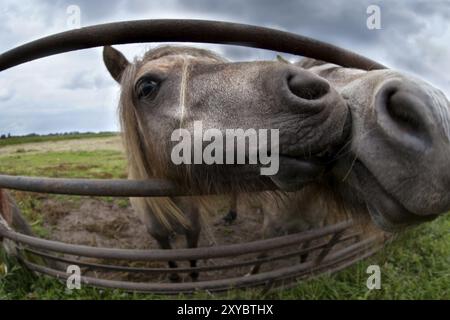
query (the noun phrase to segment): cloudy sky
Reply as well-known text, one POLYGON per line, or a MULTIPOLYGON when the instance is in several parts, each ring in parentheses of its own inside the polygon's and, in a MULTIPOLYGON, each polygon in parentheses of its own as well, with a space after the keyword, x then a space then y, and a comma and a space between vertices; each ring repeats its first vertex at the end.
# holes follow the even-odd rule
MULTIPOLYGON (((68 5, 78 5, 81 11, 81 26, 125 20, 145 19, 186 18, 230 21, 272 27, 313 37, 358 52, 395 69, 417 75, 439 87, 450 97, 450 1, 405 1, 318 0, 314 1, 300 0, 275 1, 263 0, 157 0, 100 0, 96 1, 86 0, 0 0, 0 51, 4 52, 18 45, 51 34, 68 30, 68 5), (381 30, 369 30, 366 25, 367 7, 376 3, 381 9, 381 30)), ((29 63, 0 73, 0 134, 9 133, 16 135, 32 133, 44 133, 70 131, 90 131, 117 130, 116 108, 118 96, 118 86, 110 78, 102 63, 100 48, 87 50, 54 56, 29 63)), ((277 53, 267 51, 229 46, 209 45, 200 45, 217 51, 234 60, 273 59, 277 53)), ((118 46, 130 59, 145 52, 152 44, 118 46)))

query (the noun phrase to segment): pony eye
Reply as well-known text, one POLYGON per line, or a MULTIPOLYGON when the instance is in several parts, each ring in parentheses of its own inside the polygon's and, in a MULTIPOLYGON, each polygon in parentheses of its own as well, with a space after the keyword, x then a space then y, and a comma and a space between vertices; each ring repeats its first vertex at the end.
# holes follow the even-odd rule
POLYGON ((147 78, 143 78, 138 81, 136 85, 136 90, 138 99, 141 99, 148 98, 154 94, 157 90, 159 86, 159 82, 152 79, 147 78))

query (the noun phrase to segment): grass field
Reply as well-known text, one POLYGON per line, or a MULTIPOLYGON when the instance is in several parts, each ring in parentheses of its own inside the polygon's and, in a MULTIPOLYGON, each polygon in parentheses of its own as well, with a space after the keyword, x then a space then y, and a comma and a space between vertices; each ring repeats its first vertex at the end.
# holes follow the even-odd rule
MULTIPOLYGON (((193 298, 233 299, 238 298, 313 299, 450 299, 450 214, 427 224, 405 231, 376 255, 347 269, 332 275, 323 275, 317 278, 302 282, 292 289, 270 292, 263 296, 253 290, 231 292, 224 295, 196 294, 193 298), (366 285, 367 275, 366 270, 370 264, 378 264, 381 269, 382 284, 380 290, 367 290, 366 285)), ((63 147, 55 147, 55 141, 43 141, 30 145, 23 149, 9 146, 9 151, 1 153, 2 148, 0 144, 0 173, 4 174, 67 177, 125 178, 125 160, 116 137, 97 137, 92 138, 100 138, 106 143, 93 142, 94 147, 89 147, 84 150, 76 140, 66 141, 63 147)), ((1 251, 0 274, 0 299, 144 299, 165 298, 158 296, 126 293, 118 290, 103 290, 86 287, 72 292, 66 291, 65 285, 56 280, 43 277, 37 277, 11 261, 1 251)), ((50 198, 66 201, 82 201, 80 197, 71 197, 52 195, 39 195, 21 192, 14 193, 22 210, 38 235, 45 236, 48 231, 42 225, 42 218, 38 209, 43 200, 50 198)), ((121 199, 115 200, 107 198, 102 201, 128 201, 121 199)))
POLYGON ((104 132, 102 133, 77 133, 62 135, 41 135, 19 136, 15 136, 5 139, 0 139, 0 147, 12 145, 17 145, 22 144, 43 142, 62 141, 66 140, 83 139, 94 138, 109 137, 117 135, 116 133, 108 132, 104 132))

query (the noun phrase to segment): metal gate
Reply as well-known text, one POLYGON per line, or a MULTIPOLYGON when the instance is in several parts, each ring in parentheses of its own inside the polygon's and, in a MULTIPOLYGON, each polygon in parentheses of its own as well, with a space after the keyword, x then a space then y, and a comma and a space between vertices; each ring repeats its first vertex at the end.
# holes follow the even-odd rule
MULTIPOLYGON (((188 249, 158 250, 135 250, 93 247, 57 242, 23 234, 11 228, 11 220, 20 213, 14 202, 0 206, 0 239, 9 254, 13 255, 30 270, 61 279, 67 279, 66 266, 75 264, 87 271, 81 279, 83 283, 95 286, 164 294, 191 293, 197 290, 222 291, 238 288, 262 286, 267 289, 276 286, 290 286, 297 279, 325 272, 337 271, 371 255, 383 246, 383 236, 366 236, 358 232, 350 220, 305 232, 286 236, 238 244, 188 249), (175 269, 130 266, 129 262, 201 260, 203 263, 196 267, 180 267, 175 270, 179 273, 200 272, 200 281, 173 283, 153 281, 125 281, 108 279, 90 271, 123 272, 138 274, 164 274, 173 273, 175 269), (207 280, 202 280, 202 274, 208 274, 207 280), (309 259, 301 259, 306 253, 309 259), (96 258, 94 262, 84 258, 96 258), (227 276, 220 277, 228 269, 227 276), (261 272, 250 272, 256 268, 261 272)), ((338 47, 302 36, 261 27, 223 22, 195 20, 142 20, 98 25, 60 33, 25 44, 0 55, 0 71, 37 59, 60 53, 106 45, 145 42, 192 42, 228 44, 259 48, 305 56, 345 66, 369 70, 386 68, 378 63, 338 47)), ((187 190, 181 190, 168 180, 115 180, 42 178, 0 175, 0 188, 46 193, 87 196, 144 197, 193 195, 187 190)))

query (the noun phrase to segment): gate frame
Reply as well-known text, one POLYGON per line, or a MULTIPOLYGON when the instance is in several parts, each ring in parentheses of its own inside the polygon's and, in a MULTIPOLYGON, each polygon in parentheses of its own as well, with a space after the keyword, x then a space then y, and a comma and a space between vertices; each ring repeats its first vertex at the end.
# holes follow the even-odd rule
MULTIPOLYGON (((68 275, 57 264, 78 264, 89 269, 163 274, 173 272, 171 268, 140 268, 110 264, 77 261, 75 257, 87 257, 103 259, 133 261, 153 261, 214 259, 241 256, 303 245, 287 253, 237 262, 195 267, 177 268, 176 272, 185 273, 210 271, 257 266, 306 254, 313 253, 314 259, 251 275, 194 282, 167 283, 121 281, 82 276, 81 282, 94 286, 166 294, 191 293, 198 290, 223 291, 238 288, 262 286, 267 289, 276 286, 286 287, 295 283, 294 279, 303 278, 320 273, 337 271, 371 255, 381 248, 385 240, 383 236, 364 237, 353 229, 351 220, 296 234, 239 244, 190 249, 154 250, 138 250, 92 247, 47 240, 15 231, 11 227, 14 218, 24 220, 13 200, 7 204, 3 201, 0 211, 0 240, 9 253, 14 256, 30 270, 60 279, 67 279, 68 275), (32 256, 41 258, 41 264, 31 260, 32 256)), ((59 33, 24 44, 0 55, 0 72, 21 64, 45 57, 66 52, 108 45, 149 42, 190 42, 235 45, 264 49, 308 57, 333 63, 346 67, 368 70, 385 69, 383 65, 355 53, 327 43, 292 33, 256 26, 216 21, 194 20, 137 20, 96 25, 59 33)), ((181 189, 168 180, 84 179, 67 179, 0 175, 0 188, 43 193, 78 195, 83 196, 147 197, 158 196, 185 196, 194 195, 191 191, 181 189)))

